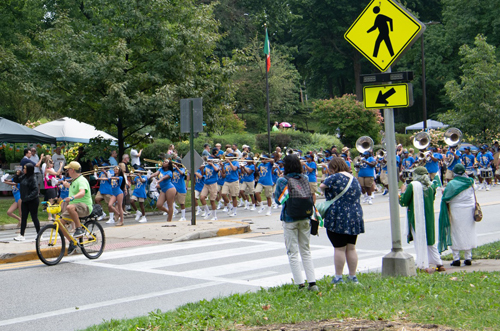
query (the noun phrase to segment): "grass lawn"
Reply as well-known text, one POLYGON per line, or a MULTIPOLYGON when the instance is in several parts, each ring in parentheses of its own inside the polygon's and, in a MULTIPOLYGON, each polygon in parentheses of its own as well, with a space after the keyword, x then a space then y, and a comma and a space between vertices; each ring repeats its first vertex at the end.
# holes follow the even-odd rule
POLYGON ((254 326, 270 324, 298 323, 302 321, 319 321, 327 319, 342 320, 346 321, 350 318, 369 320, 382 320, 437 324, 455 328, 462 328, 468 330, 500 330, 499 302, 500 288, 500 273, 474 272, 476 273, 436 274, 420 274, 415 277, 382 278, 379 273, 359 274, 360 285, 345 284, 334 286, 330 284, 330 278, 325 278, 318 282, 321 292, 315 293, 304 290, 299 291, 295 285, 288 285, 267 289, 262 289, 255 293, 236 294, 226 297, 184 305, 175 310, 164 313, 158 311, 152 312, 147 316, 126 320, 111 320, 86 330, 233 330, 237 325, 254 326))
MULTIPOLYGON (((500 241, 496 241, 498 242, 494 242, 480 246, 472 250, 472 258, 475 259, 500 259, 500 241)), ((443 256, 442 257, 443 260, 450 260, 450 262, 453 258, 451 253, 443 256)), ((463 253, 461 253, 461 259, 463 260, 464 258, 463 253)))

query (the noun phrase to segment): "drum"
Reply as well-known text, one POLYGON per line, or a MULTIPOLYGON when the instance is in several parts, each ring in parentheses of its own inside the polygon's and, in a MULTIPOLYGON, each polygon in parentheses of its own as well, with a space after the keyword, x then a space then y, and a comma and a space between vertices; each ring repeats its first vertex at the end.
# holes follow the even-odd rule
POLYGON ((480 171, 480 177, 483 178, 492 178, 493 176, 493 172, 491 168, 481 168, 480 171))

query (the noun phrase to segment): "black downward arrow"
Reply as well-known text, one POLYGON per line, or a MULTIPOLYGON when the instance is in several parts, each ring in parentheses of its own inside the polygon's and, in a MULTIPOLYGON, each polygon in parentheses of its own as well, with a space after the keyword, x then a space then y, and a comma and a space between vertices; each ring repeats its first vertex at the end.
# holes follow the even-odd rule
POLYGON ((382 93, 380 90, 377 98, 376 103, 381 104, 386 104, 386 106, 389 102, 387 100, 389 97, 396 93, 395 89, 393 88, 391 88, 391 89, 383 94, 382 93))

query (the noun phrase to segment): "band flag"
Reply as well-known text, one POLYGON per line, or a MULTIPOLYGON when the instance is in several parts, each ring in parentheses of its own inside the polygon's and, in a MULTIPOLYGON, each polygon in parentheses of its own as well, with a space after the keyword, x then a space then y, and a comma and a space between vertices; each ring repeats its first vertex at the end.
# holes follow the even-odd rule
POLYGON ((266 33, 264 45, 264 54, 266 54, 266 71, 269 72, 271 66, 270 51, 270 47, 268 35, 267 28, 266 29, 266 33))

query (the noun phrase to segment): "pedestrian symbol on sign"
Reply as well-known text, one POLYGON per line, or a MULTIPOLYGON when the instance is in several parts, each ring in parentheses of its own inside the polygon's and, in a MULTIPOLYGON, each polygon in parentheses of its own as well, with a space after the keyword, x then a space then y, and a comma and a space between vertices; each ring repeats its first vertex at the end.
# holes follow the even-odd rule
POLYGON ((373 13, 377 14, 374 25, 366 32, 369 33, 378 29, 379 34, 376 40, 373 55, 376 58, 378 54, 381 42, 384 41, 389 52, 391 56, 394 56, 394 52, 392 46, 389 34, 389 30, 388 23, 390 26, 390 31, 393 32, 393 21, 390 17, 380 14, 380 7, 376 5, 373 9, 373 13))

